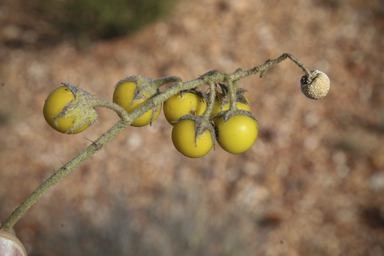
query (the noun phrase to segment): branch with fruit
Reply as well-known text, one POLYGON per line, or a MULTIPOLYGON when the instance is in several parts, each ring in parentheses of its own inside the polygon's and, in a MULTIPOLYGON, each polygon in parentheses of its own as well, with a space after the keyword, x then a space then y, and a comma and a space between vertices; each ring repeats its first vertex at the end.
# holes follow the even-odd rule
POLYGON ((117 113, 121 120, 70 161, 65 164, 39 187, 22 203, 18 207, 1 226, 1 231, 9 231, 25 212, 47 191, 88 158, 100 150, 105 144, 130 125, 140 127, 153 123, 159 115, 162 107, 167 121, 173 126, 172 133, 172 140, 175 147, 180 153, 188 157, 195 158, 205 156, 215 145, 215 140, 226 151, 233 154, 237 154, 247 151, 254 143, 257 137, 258 129, 256 120, 251 113, 248 99, 244 96, 245 90, 238 87, 240 79, 259 73, 262 78, 268 69, 288 58, 304 71, 305 75, 301 79, 301 89, 304 95, 311 99, 320 99, 326 96, 330 88, 330 81, 327 75, 321 71, 308 69, 303 64, 290 54, 284 54, 273 60, 268 60, 262 65, 246 71, 239 69, 231 74, 222 73, 216 70, 210 71, 194 80, 184 82, 177 76, 166 77, 154 80, 140 76, 130 76, 118 82, 113 95, 113 102, 95 98, 89 93, 75 86, 65 83, 50 94, 46 100, 43 111, 46 122, 54 129, 65 134, 75 134, 84 131, 97 120, 96 107, 104 107, 112 109, 117 113), (203 86, 209 86, 209 90, 205 93, 196 89, 203 86), (170 83, 174 85, 161 92, 160 87, 170 83))

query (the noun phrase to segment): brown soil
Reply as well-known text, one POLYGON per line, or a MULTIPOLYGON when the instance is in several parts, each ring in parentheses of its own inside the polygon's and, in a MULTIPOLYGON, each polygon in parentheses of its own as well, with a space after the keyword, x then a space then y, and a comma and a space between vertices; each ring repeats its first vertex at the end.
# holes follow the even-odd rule
POLYGON ((200 159, 187 159, 175 150, 170 137, 171 127, 161 115, 152 127, 128 128, 41 198, 14 227, 30 255, 352 255, 384 256, 384 60, 383 47, 384 7, 382 1, 284 0, 198 0, 181 2, 171 15, 145 28, 134 36, 92 43, 89 47, 79 50, 66 40, 53 45, 35 47, 35 42, 39 42, 40 30, 21 25, 21 18, 11 1, 5 1, 0 10, 0 219, 4 220, 22 201, 50 175, 118 121, 118 116, 109 110, 99 109, 99 121, 84 133, 70 136, 57 133, 46 124, 42 115, 42 107, 48 94, 63 82, 79 85, 99 98, 111 99, 114 85, 122 78, 132 75, 156 78, 177 75, 187 82, 212 69, 232 73, 238 68, 249 69, 288 52, 310 67, 326 72, 331 80, 331 91, 327 97, 319 101, 307 99, 300 91, 301 70, 288 60, 273 68, 261 79, 257 76, 241 80, 241 86, 247 89, 253 112, 259 123, 259 136, 253 147, 244 154, 231 155, 219 148, 200 159))

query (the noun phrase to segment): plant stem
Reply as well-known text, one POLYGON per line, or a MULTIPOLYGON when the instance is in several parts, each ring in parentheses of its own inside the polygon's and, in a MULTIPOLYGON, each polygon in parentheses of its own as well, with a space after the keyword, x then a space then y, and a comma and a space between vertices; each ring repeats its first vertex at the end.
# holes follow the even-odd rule
POLYGON ((10 216, 3 224, 0 230, 8 231, 33 204, 46 192, 52 187, 66 176, 74 169, 91 156, 97 152, 109 141, 128 126, 131 122, 121 120, 114 126, 105 133, 85 149, 74 158, 63 166, 56 172, 52 175, 31 194, 24 202, 19 205, 16 209, 10 216))
POLYGON ((193 89, 203 85, 210 84, 211 92, 210 98, 214 100, 215 93, 214 88, 215 83, 225 82, 229 84, 229 90, 235 90, 231 96, 231 105, 236 106, 236 99, 232 99, 236 92, 237 83, 239 79, 261 72, 261 77, 265 74, 268 69, 278 64, 287 58, 289 58, 305 72, 308 77, 310 77, 311 72, 300 62, 290 54, 284 54, 274 60, 268 60, 262 65, 247 71, 237 70, 232 74, 227 74, 214 70, 208 72, 196 79, 188 82, 183 82, 179 77, 173 76, 158 79, 152 82, 155 87, 159 87, 167 83, 175 83, 163 92, 155 96, 136 110, 129 114, 122 108, 116 104, 105 100, 97 99, 93 99, 89 102, 94 107, 107 107, 117 112, 121 120, 80 153, 51 176, 42 184, 23 202, 22 202, 3 224, 0 229, 8 232, 21 217, 43 194, 60 181, 78 166, 101 149, 108 142, 127 127, 135 120, 154 107, 161 104, 169 98, 183 90, 193 89))
POLYGON ((116 104, 116 103, 101 99, 92 99, 87 103, 91 106, 89 107, 103 107, 108 108, 116 112, 120 118, 126 121, 129 121, 130 117, 126 110, 120 106, 116 104))
POLYGON ((215 85, 216 84, 211 81, 209 81, 209 87, 210 89, 209 94, 209 98, 207 107, 202 116, 203 118, 204 119, 209 120, 212 113, 215 102, 216 94, 215 85))

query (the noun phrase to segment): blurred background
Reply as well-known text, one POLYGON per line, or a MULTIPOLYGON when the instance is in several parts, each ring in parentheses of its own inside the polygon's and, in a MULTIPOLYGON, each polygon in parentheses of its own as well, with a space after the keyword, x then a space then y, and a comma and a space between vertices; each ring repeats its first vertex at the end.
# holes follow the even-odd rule
POLYGON ((214 0, 178 1, 92 0, 40 1, 2 0, 0 6, 0 218, 3 222, 19 204, 47 178, 120 119, 111 110, 99 109, 99 120, 90 128, 79 135, 64 135, 53 130, 43 121, 42 108, 47 95, 64 81, 78 86, 99 98, 112 100, 114 84, 131 74, 154 78, 177 75, 187 82, 214 68, 230 74, 240 67, 246 71, 288 51, 309 67, 326 72, 331 80, 331 90, 327 97, 319 101, 307 99, 300 91, 301 70, 288 60, 273 68, 261 79, 257 75, 241 80, 240 86, 245 88, 259 126, 259 138, 250 150, 240 155, 231 155, 219 148, 200 159, 188 159, 175 150, 170 139, 171 127, 162 115, 150 127, 128 128, 43 196, 14 227, 30 256, 61 255, 358 255, 384 256, 384 31, 384 3, 378 0, 214 0))

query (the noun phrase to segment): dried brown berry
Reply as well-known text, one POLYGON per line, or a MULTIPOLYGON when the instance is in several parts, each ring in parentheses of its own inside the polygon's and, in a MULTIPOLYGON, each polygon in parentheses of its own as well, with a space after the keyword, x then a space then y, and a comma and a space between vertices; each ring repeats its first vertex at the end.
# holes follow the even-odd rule
POLYGON ((312 78, 308 78, 307 74, 301 78, 301 89, 304 95, 309 98, 312 99, 318 100, 323 98, 326 96, 330 89, 330 80, 328 76, 323 72, 317 70, 313 70, 311 74, 312 78))

